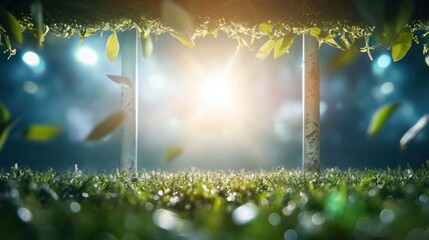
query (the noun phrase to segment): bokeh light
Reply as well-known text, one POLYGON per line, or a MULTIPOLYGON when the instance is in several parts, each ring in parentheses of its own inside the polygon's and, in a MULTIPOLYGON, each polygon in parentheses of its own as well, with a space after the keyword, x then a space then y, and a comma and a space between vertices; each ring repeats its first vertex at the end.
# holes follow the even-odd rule
POLYGON ((77 59, 81 62, 88 65, 93 65, 97 63, 98 61, 98 56, 96 52, 92 49, 88 47, 84 46, 82 47, 81 47, 77 50, 76 55, 77 59))
POLYGON ((26 64, 32 67, 37 67, 40 63, 40 58, 35 52, 31 51, 28 51, 23 54, 22 59, 26 64))
POLYGON ((379 57, 378 58, 373 64, 372 68, 374 73, 379 74, 381 74, 391 65, 392 61, 392 60, 390 56, 386 54, 384 54, 379 57))
POLYGON ((390 82, 386 82, 381 85, 380 88, 381 93, 385 94, 385 95, 389 94, 393 92, 395 88, 393 83, 389 81, 390 82))

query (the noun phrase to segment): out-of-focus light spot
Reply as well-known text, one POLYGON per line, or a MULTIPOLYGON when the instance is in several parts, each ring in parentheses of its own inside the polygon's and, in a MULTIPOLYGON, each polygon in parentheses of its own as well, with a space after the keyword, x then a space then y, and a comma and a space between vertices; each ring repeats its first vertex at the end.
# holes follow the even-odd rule
POLYGON ((287 240, 294 240, 298 239, 298 236, 296 231, 292 229, 287 230, 284 234, 284 239, 287 240))
POLYGON ((242 225, 247 223, 254 219, 257 216, 258 210, 257 206, 253 203, 247 203, 243 205, 234 210, 232 214, 232 218, 235 224, 236 223, 238 225, 242 225))
POLYGON ((320 101, 320 115, 325 115, 323 114, 327 111, 328 107, 327 103, 323 101, 320 101))
POLYGON ((381 92, 382 93, 386 95, 392 93, 394 90, 394 84, 391 82, 386 82, 380 86, 380 90, 381 92))
POLYGON ((148 81, 149 87, 156 90, 161 89, 165 86, 165 81, 161 76, 154 74, 153 74, 149 76, 148 81))
POLYGON ((32 81, 26 81, 23 86, 24 91, 26 91, 28 93, 33 94, 37 92, 38 90, 38 85, 32 81))
POLYGON ((85 64, 89 65, 93 65, 97 63, 98 61, 98 56, 96 52, 90 48, 88 47, 80 47, 77 51, 76 56, 78 60, 85 64))
POLYGON ((311 217, 311 222, 312 220, 313 224, 318 225, 322 225, 325 221, 325 216, 320 212, 316 212, 318 213, 314 213, 311 217))
POLYGON ((154 223, 161 228, 168 230, 173 230, 177 228, 180 224, 180 219, 179 219, 177 214, 171 211, 163 209, 159 209, 154 212, 153 219, 154 223))
POLYGON ((79 212, 81 209, 81 207, 79 203, 74 201, 70 203, 70 210, 75 213, 79 212))
POLYGON ((373 63, 372 68, 374 73, 378 74, 382 74, 385 70, 388 66, 389 67, 392 61, 389 55, 385 54, 383 54, 373 63))
POLYGON ((22 58, 24 62, 28 65, 32 67, 37 67, 40 63, 40 59, 38 55, 34 52, 30 51, 26 51, 28 52, 25 52, 22 58))
POLYGON ((271 213, 271 215, 270 213, 268 217, 268 221, 272 226, 276 226, 280 224, 281 220, 281 218, 279 214, 277 213, 271 213))
POLYGON ((393 211, 389 209, 383 209, 380 214, 380 219, 384 224, 388 224, 394 221, 395 217, 395 215, 393 211))
POLYGON ((17 210, 18 217, 23 221, 26 222, 28 222, 32 220, 32 216, 31 212, 26 208, 22 207, 17 210))
POLYGON ((392 61, 389 55, 385 54, 382 55, 378 58, 376 62, 379 67, 381 68, 385 68, 389 67, 392 61))
POLYGON ((231 82, 226 79, 219 77, 214 78, 210 78, 205 80, 203 86, 202 93, 203 99, 206 105, 213 107, 217 107, 224 108, 228 107, 231 104, 232 100, 231 86, 227 83, 231 82))
POLYGON ((45 63, 36 53, 31 51, 28 51, 23 54, 22 59, 24 62, 26 64, 31 67, 31 68, 34 72, 39 73, 43 72, 45 69, 45 63))
POLYGON ((346 199, 345 194, 337 190, 333 190, 335 191, 330 192, 326 200, 325 204, 325 208, 326 212, 332 216, 336 216, 342 213, 345 207, 346 203, 346 199))

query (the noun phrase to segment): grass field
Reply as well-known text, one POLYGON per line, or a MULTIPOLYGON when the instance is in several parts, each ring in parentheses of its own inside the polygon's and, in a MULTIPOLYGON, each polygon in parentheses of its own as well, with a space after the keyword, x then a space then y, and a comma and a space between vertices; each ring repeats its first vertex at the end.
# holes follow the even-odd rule
POLYGON ((136 176, 125 173, 99 174, 87 174, 79 172, 57 173, 53 171, 33 172, 29 169, 14 168, 0 173, 0 239, 112 239, 124 240, 147 239, 364 239, 429 239, 429 162, 419 170, 408 169, 382 170, 326 170, 316 176, 305 176, 295 171, 287 171, 282 169, 267 171, 202 171, 194 169, 178 172, 142 171, 136 176))

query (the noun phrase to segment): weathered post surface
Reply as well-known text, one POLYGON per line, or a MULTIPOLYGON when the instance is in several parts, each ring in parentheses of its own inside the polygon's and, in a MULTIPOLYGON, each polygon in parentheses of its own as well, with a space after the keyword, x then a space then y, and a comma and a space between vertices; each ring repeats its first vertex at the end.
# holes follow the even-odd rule
POLYGON ((319 72, 319 44, 317 39, 312 36, 303 34, 303 48, 302 81, 303 83, 302 88, 303 110, 303 151, 302 170, 306 173, 316 173, 320 171, 320 95, 319 72))
POLYGON ((137 159, 138 127, 138 65, 138 36, 137 31, 134 29, 123 33, 123 38, 121 42, 122 66, 122 75, 130 79, 130 84, 129 88, 122 87, 121 97, 122 109, 125 115, 125 117, 121 127, 121 155, 120 166, 121 170, 124 170, 135 173, 137 172, 137 159))

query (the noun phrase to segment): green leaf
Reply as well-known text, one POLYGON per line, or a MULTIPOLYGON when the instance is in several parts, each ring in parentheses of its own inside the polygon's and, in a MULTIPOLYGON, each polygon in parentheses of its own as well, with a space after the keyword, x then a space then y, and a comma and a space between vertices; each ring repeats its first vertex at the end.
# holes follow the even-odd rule
POLYGON ((5 122, 0 124, 0 151, 1 151, 8 137, 9 133, 15 124, 16 121, 9 119, 9 120, 5 122))
POLYGON ((400 148, 403 150, 405 150, 408 145, 424 128, 427 124, 429 120, 429 114, 425 114, 424 116, 419 119, 417 123, 410 128, 403 136, 400 140, 400 148))
POLYGON ((141 41, 142 53, 143 59, 146 59, 150 57, 153 53, 153 44, 152 39, 150 35, 149 34, 146 38, 142 38, 141 41))
POLYGON ((108 75, 106 76, 113 81, 121 86, 126 88, 130 88, 130 83, 131 83, 130 79, 124 76, 108 75))
POLYGON ((256 59, 261 60, 262 60, 268 57, 268 56, 272 51, 276 43, 277 42, 273 39, 270 39, 263 45, 261 47, 258 51, 256 55, 256 59))
POLYGON ((264 32, 270 35, 273 33, 273 26, 267 23, 262 23, 257 26, 264 32))
POLYGON ((22 44, 23 40, 22 31, 21 33, 21 28, 17 20, 11 13, 1 6, 0 7, 0 24, 4 29, 9 36, 18 44, 22 44))
POLYGON ((114 30, 111 35, 109 37, 106 44, 106 54, 108 58, 111 62, 114 62, 117 57, 119 52, 120 46, 117 36, 116 32, 114 30))
POLYGON ((195 44, 192 39, 190 39, 178 33, 174 32, 170 32, 171 37, 172 36, 181 42, 181 43, 190 48, 195 48, 195 44))
POLYGON ((343 49, 335 40, 336 35, 330 33, 326 31, 322 31, 321 29, 317 27, 312 27, 309 32, 310 34, 318 39, 320 44, 324 42, 337 48, 342 49, 343 49))
POLYGON ((384 1, 380 0, 376 1, 372 0, 354 0, 357 9, 359 13, 368 24, 375 27, 372 33, 373 36, 378 43, 387 48, 391 45, 392 41, 396 36, 405 26, 411 19, 413 13, 415 8, 415 0, 402 0, 397 4, 393 5, 388 1, 384 1), (385 14, 388 12, 390 14, 385 14), (386 10, 391 9, 388 11, 386 10))
POLYGON ((393 103, 386 104, 377 109, 376 111, 373 115, 367 131, 367 135, 371 137, 376 135, 383 127, 387 121, 397 109, 401 106, 401 102, 397 102, 393 103))
POLYGON ((284 53, 288 52, 289 47, 290 48, 294 41, 294 33, 291 32, 286 35, 278 40, 277 41, 275 45, 274 52, 274 58, 276 59, 283 55, 284 53))
POLYGON ((4 123, 5 123, 10 120, 10 116, 9 112, 5 106, 0 102, 0 125, 4 123))
POLYGON ((328 72, 333 72, 344 68, 345 67, 349 65, 357 58, 358 54, 352 47, 350 50, 339 50, 328 60, 327 67, 328 72))
POLYGON ((42 45, 44 38, 43 34, 44 30, 43 15, 43 7, 40 1, 38 0, 37 0, 31 4, 30 7, 32 17, 36 27, 37 27, 37 36, 39 40, 39 45, 42 45))
POLYGON ((164 161, 166 162, 170 162, 176 158, 181 154, 182 154, 182 149, 176 146, 171 146, 167 148, 164 153, 164 161))
POLYGON ((148 26, 144 31, 142 38, 145 39, 149 37, 151 32, 151 26, 148 26))
POLYGON ((49 141, 55 138, 60 134, 61 134, 63 130, 62 127, 55 125, 38 124, 36 125, 31 125, 22 131, 21 136, 29 140, 36 141, 49 141))
POLYGON ((412 45, 413 38, 413 34, 411 30, 407 27, 406 27, 401 31, 400 31, 396 37, 394 39, 392 44, 392 48, 391 53, 392 51, 392 57, 394 61, 395 62, 396 62, 402 59, 406 54, 411 47, 412 45))
POLYGON ((113 113, 94 127, 94 128, 88 136, 87 135, 86 141, 95 141, 101 139, 105 137, 118 127, 122 122, 124 120, 125 116, 124 112, 120 111, 119 112, 115 112, 113 113))
POLYGON ((163 0, 161 7, 161 18, 164 23, 168 26, 172 28, 177 32, 191 34, 194 32, 193 22, 191 16, 186 9, 185 9, 180 5, 171 0, 163 0))

